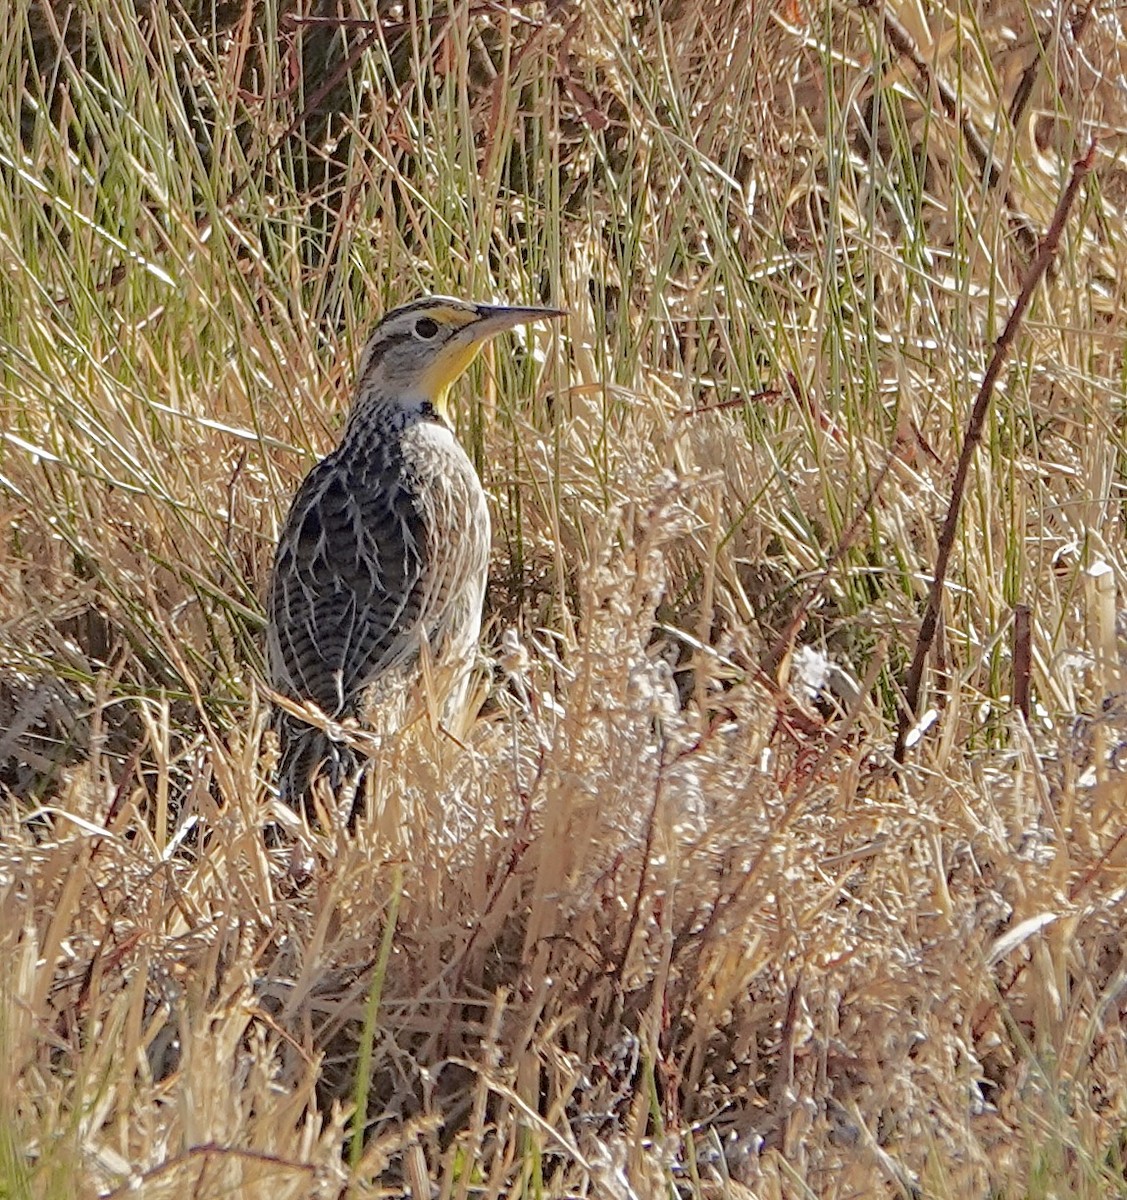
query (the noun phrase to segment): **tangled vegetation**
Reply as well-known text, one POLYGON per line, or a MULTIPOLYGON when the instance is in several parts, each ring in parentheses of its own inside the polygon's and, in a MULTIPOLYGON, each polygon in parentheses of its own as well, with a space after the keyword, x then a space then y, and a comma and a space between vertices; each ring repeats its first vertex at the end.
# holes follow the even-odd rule
POLYGON ((736 0, 182 5, 123 0, 11 0, 10 35, 0 43, 0 784, 0 1197, 484 1197, 1122 1196, 1127 1085, 1122 604, 1124 542, 1127 34, 1117 8, 736 0), (421 722, 381 745, 360 828, 297 831, 270 795, 274 748, 262 678, 262 596, 279 524, 296 484, 340 429, 360 342, 383 309, 425 291, 567 307, 568 321, 492 347, 458 393, 459 428, 491 497, 494 538, 477 718, 462 744, 421 722), (1098 139, 1054 256, 1009 344, 966 484, 939 625, 901 767, 892 751, 971 404, 1072 171, 1098 139))

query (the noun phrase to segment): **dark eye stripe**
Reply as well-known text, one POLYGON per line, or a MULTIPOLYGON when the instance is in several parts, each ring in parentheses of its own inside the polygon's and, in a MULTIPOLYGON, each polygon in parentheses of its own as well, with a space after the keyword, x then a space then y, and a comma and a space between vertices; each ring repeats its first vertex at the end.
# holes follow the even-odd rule
POLYGON ((393 347, 413 340, 414 336, 412 332, 398 332, 386 335, 373 345, 368 356, 367 361, 363 363, 363 372, 368 375, 374 368, 378 366, 389 350, 393 347))
POLYGON ((388 313, 376 327, 371 336, 376 341, 371 346, 366 360, 362 360, 362 372, 365 377, 378 367, 390 349, 420 338, 427 340, 435 338, 441 328, 434 318, 426 315, 426 308, 433 308, 433 300, 425 299, 388 313), (403 318, 420 309, 424 312, 404 329, 401 324, 403 318), (393 332, 384 328, 389 322, 399 327, 393 332))

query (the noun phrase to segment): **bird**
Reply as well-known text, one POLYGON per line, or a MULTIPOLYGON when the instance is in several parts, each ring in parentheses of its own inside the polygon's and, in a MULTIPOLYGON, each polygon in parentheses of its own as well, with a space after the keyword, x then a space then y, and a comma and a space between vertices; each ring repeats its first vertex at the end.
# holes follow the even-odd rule
POLYGON ((367 758, 352 745, 331 736, 325 725, 351 719, 370 726, 369 714, 395 705, 422 676, 444 689, 443 718, 463 705, 479 640, 491 537, 487 497, 472 462, 454 434, 448 393, 490 338, 525 323, 563 317, 564 309, 487 304, 434 294, 389 311, 369 335, 361 355, 353 399, 339 444, 310 470, 293 498, 277 544, 267 599, 267 675, 271 689, 290 704, 275 706, 279 797, 290 806, 311 812, 314 783, 324 776, 336 797, 355 795, 367 758), (296 710, 312 704, 325 719, 317 724, 301 719, 296 710))

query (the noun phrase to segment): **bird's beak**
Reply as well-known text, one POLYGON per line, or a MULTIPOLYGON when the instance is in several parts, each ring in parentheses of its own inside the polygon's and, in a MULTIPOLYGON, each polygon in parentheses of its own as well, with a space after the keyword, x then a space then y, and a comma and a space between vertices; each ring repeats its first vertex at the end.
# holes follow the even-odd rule
POLYGON ((465 327, 465 332, 475 345, 502 332, 530 322, 560 318, 567 315, 566 310, 541 307, 499 306, 481 304, 477 306, 477 318, 465 327))
POLYGON ((447 395, 452 384, 468 367, 488 340, 497 334, 529 322, 566 316, 566 310, 538 307, 501 306, 480 304, 475 307, 476 315, 462 327, 456 336, 449 341, 423 382, 424 387, 443 416, 447 417, 447 395))

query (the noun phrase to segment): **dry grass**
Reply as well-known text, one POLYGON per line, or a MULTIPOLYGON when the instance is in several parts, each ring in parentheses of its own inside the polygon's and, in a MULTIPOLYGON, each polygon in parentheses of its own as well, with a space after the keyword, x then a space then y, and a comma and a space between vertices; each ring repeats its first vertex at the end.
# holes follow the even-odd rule
POLYGON ((383 6, 384 28, 282 22, 248 5, 217 28, 124 0, 65 7, 15 0, 19 33, 0 46, 0 407, 0 647, 0 769, 0 1196, 442 1196, 755 1197, 1123 1195, 1126 1081, 1121 600, 1127 566, 1123 529, 1125 31, 1108 5, 1071 24, 1005 3, 931 11, 781 4, 505 5, 383 6), (269 838, 271 754, 260 680, 261 597, 281 513, 299 478, 334 439, 360 338, 381 307, 425 289, 568 305, 567 330, 495 350, 467 386, 461 419, 495 507, 484 709, 462 746, 413 728, 384 747, 360 830, 269 838), (938 715, 899 776, 890 769, 898 687, 912 650, 969 402, 1071 166, 1095 133, 1101 146, 1057 259, 1014 344, 968 491, 928 701, 938 715), (1028 725, 1011 706, 1014 605, 1032 608, 1034 712, 1028 725), (803 647, 767 678, 755 669, 794 614, 803 647), (837 688, 808 689, 811 651, 839 667, 837 688), (954 89, 952 114, 911 53, 954 89))

